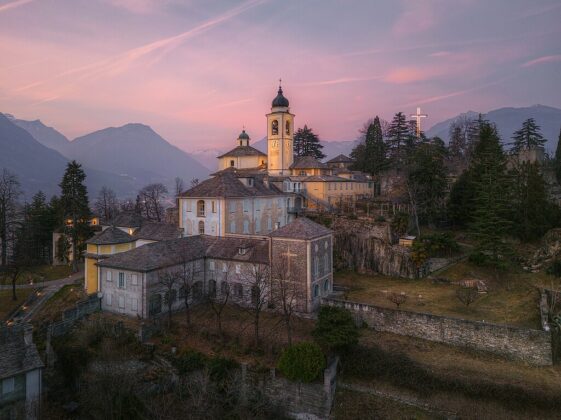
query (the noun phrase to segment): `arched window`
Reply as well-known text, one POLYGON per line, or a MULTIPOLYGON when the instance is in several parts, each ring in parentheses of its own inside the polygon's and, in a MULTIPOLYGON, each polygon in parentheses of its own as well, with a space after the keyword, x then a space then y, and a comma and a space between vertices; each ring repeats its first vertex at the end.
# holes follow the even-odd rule
POLYGON ((313 294, 314 298, 318 297, 319 293, 319 286, 316 284, 313 289, 313 294))
POLYGON ((200 217, 205 217, 205 204, 204 200, 199 200, 197 203, 197 216, 200 217))
POLYGON ((285 131, 286 135, 290 135, 290 122, 288 121, 286 121, 285 126, 285 131))
POLYGON ((222 297, 225 297, 229 295, 230 287, 229 289, 229 285, 226 281, 222 281, 224 282, 221 282, 221 293, 222 297))
POLYGON ((200 221, 198 226, 199 228, 199 234, 201 235, 205 233, 205 226, 204 221, 200 221))
POLYGON ((193 289, 193 298, 196 299, 200 299, 202 296, 203 290, 201 281, 196 281, 198 282, 195 282, 192 289, 193 289))
POLYGON ((274 120, 272 121, 271 130, 271 134, 274 135, 278 135, 278 120, 274 120))
POLYGON ((329 287, 330 283, 329 284, 329 279, 326 279, 324 282, 324 291, 327 291, 325 292, 329 291, 329 287))
POLYGON ((214 298, 216 297, 216 281, 214 280, 209 280, 209 289, 208 294, 209 292, 209 297, 214 298))
POLYGON ((234 167, 235 163, 235 161, 234 160, 230 160, 230 166, 233 167, 234 167))

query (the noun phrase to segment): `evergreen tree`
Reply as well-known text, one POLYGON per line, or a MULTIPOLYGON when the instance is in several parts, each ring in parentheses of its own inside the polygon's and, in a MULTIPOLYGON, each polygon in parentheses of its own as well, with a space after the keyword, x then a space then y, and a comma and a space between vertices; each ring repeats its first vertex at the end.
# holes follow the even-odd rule
POLYGON ((394 117, 388 129, 388 147, 390 156, 394 164, 399 166, 403 163, 406 156, 406 150, 407 144, 411 142, 411 127, 406 118, 405 114, 398 112, 394 117))
POLYGON ((60 184, 61 192, 61 196, 60 200, 64 210, 65 226, 65 230, 71 239, 73 258, 73 263, 72 267, 74 272, 78 271, 78 261, 84 241, 88 238, 91 233, 89 222, 91 215, 86 187, 84 183, 86 176, 80 164, 75 161, 69 162, 60 184))
POLYGON ((503 241, 509 232, 511 224, 508 218, 510 208, 509 197, 510 187, 506 173, 506 159, 496 130, 489 122, 483 122, 480 127, 479 142, 475 148, 472 165, 470 169, 474 187, 474 208, 470 230, 476 241, 476 251, 486 262, 497 268, 505 268, 506 259, 511 253, 510 247, 503 241))
POLYGON ((351 152, 351 156, 355 162, 353 168, 360 171, 374 175, 379 173, 388 167, 387 148, 384 142, 382 129, 379 117, 377 115, 374 120, 369 124, 365 134, 364 142, 359 143, 351 152))
POLYGON ((540 171, 540 167, 538 163, 523 162, 516 167, 511 172, 514 181, 512 214, 513 230, 516 236, 525 241, 540 239, 543 234, 556 225, 559 220, 559 207, 549 200, 545 181, 540 171))
POLYGON ((540 127, 538 126, 533 118, 529 118, 522 123, 522 128, 518 130, 512 135, 513 143, 512 152, 518 153, 522 150, 544 145, 546 141, 542 136, 540 127))
POLYGON ((47 202, 45 195, 41 190, 33 196, 32 201, 25 209, 25 222, 29 229, 29 248, 31 253, 30 258, 37 263, 50 263, 52 252, 52 234, 56 226, 53 210, 47 202))
POLYGON ((561 183, 561 129, 560 132, 554 159, 554 165, 556 178, 559 183, 561 183))
POLYGON ((325 155, 322 151, 323 147, 317 134, 313 133, 313 130, 305 125, 304 128, 299 128, 294 135, 294 150, 295 156, 312 156, 319 160, 325 158, 325 155))
POLYGON ((462 132, 462 128, 460 125, 453 123, 450 127, 450 133, 449 154, 451 159, 456 162, 464 161, 465 157, 466 145, 464 133, 462 132))
POLYGON ((448 218, 452 224, 457 227, 465 227, 470 223, 474 208, 474 203, 475 191, 473 182, 470 171, 464 171, 452 186, 448 200, 447 207, 448 218))

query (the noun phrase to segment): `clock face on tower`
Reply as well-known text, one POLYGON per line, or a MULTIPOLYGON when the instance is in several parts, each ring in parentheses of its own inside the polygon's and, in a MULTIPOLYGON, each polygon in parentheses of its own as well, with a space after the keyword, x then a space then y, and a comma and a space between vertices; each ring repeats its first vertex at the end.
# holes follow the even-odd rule
POLYGON ((278 148, 279 144, 278 140, 273 140, 271 144, 271 147, 274 148, 278 148))
POLYGON ((291 147, 291 141, 289 140, 288 139, 285 143, 285 147, 288 149, 292 148, 291 147))

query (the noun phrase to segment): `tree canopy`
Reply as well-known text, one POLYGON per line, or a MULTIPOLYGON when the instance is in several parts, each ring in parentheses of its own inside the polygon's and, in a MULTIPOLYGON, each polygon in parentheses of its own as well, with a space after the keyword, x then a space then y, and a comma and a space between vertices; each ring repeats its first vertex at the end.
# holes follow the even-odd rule
POLYGON ((304 128, 300 128, 295 132, 294 137, 294 154, 299 157, 304 156, 312 156, 319 160, 321 160, 327 156, 322 152, 323 146, 320 142, 319 136, 313 132, 313 130, 305 125, 304 128))

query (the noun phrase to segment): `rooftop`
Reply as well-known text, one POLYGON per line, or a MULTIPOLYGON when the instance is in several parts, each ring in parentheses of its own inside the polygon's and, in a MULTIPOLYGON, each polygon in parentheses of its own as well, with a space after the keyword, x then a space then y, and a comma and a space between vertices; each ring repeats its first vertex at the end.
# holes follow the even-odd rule
POLYGON ((98 233, 91 238, 86 241, 87 244, 104 245, 126 243, 134 242, 136 239, 132 236, 118 228, 114 226, 112 226, 98 233))
POLYGON ((253 186, 246 186, 238 179, 238 175, 233 171, 220 171, 215 174, 215 176, 200 183, 196 186, 180 194, 179 197, 194 197, 198 198, 211 197, 222 197, 226 198, 243 197, 253 197, 281 195, 283 193, 273 186, 266 186, 261 177, 256 177, 253 186))
POLYGON ((168 240, 177 238, 181 237, 181 230, 176 226, 172 224, 165 223, 151 222, 145 222, 139 229, 135 231, 133 235, 132 235, 134 239, 141 239, 159 241, 168 240))
POLYGON ((355 161, 346 155, 340 154, 326 162, 329 164, 330 163, 352 163, 355 161))
POLYGON ((8 327, 0 327, 0 379, 10 377, 25 372, 45 367, 40 357, 36 347, 32 340, 32 328, 30 324, 21 324, 8 327))
POLYGON ((319 169, 327 168, 327 165, 321 162, 312 156, 303 156, 299 157, 296 157, 293 164, 290 167, 290 169, 298 169, 321 168, 319 169))
POLYGON ((132 211, 129 211, 120 213, 112 219, 101 224, 106 226, 110 226, 127 227, 131 228, 140 227, 142 223, 145 219, 141 215, 136 212, 132 211))
POLYGON ((217 158, 230 157, 253 156, 267 156, 266 154, 251 146, 247 145, 248 146, 238 146, 231 150, 217 157, 217 158))
POLYGON ((331 234, 333 231, 305 217, 301 217, 296 219, 292 222, 270 233, 269 236, 276 238, 285 238, 309 240, 331 234))

